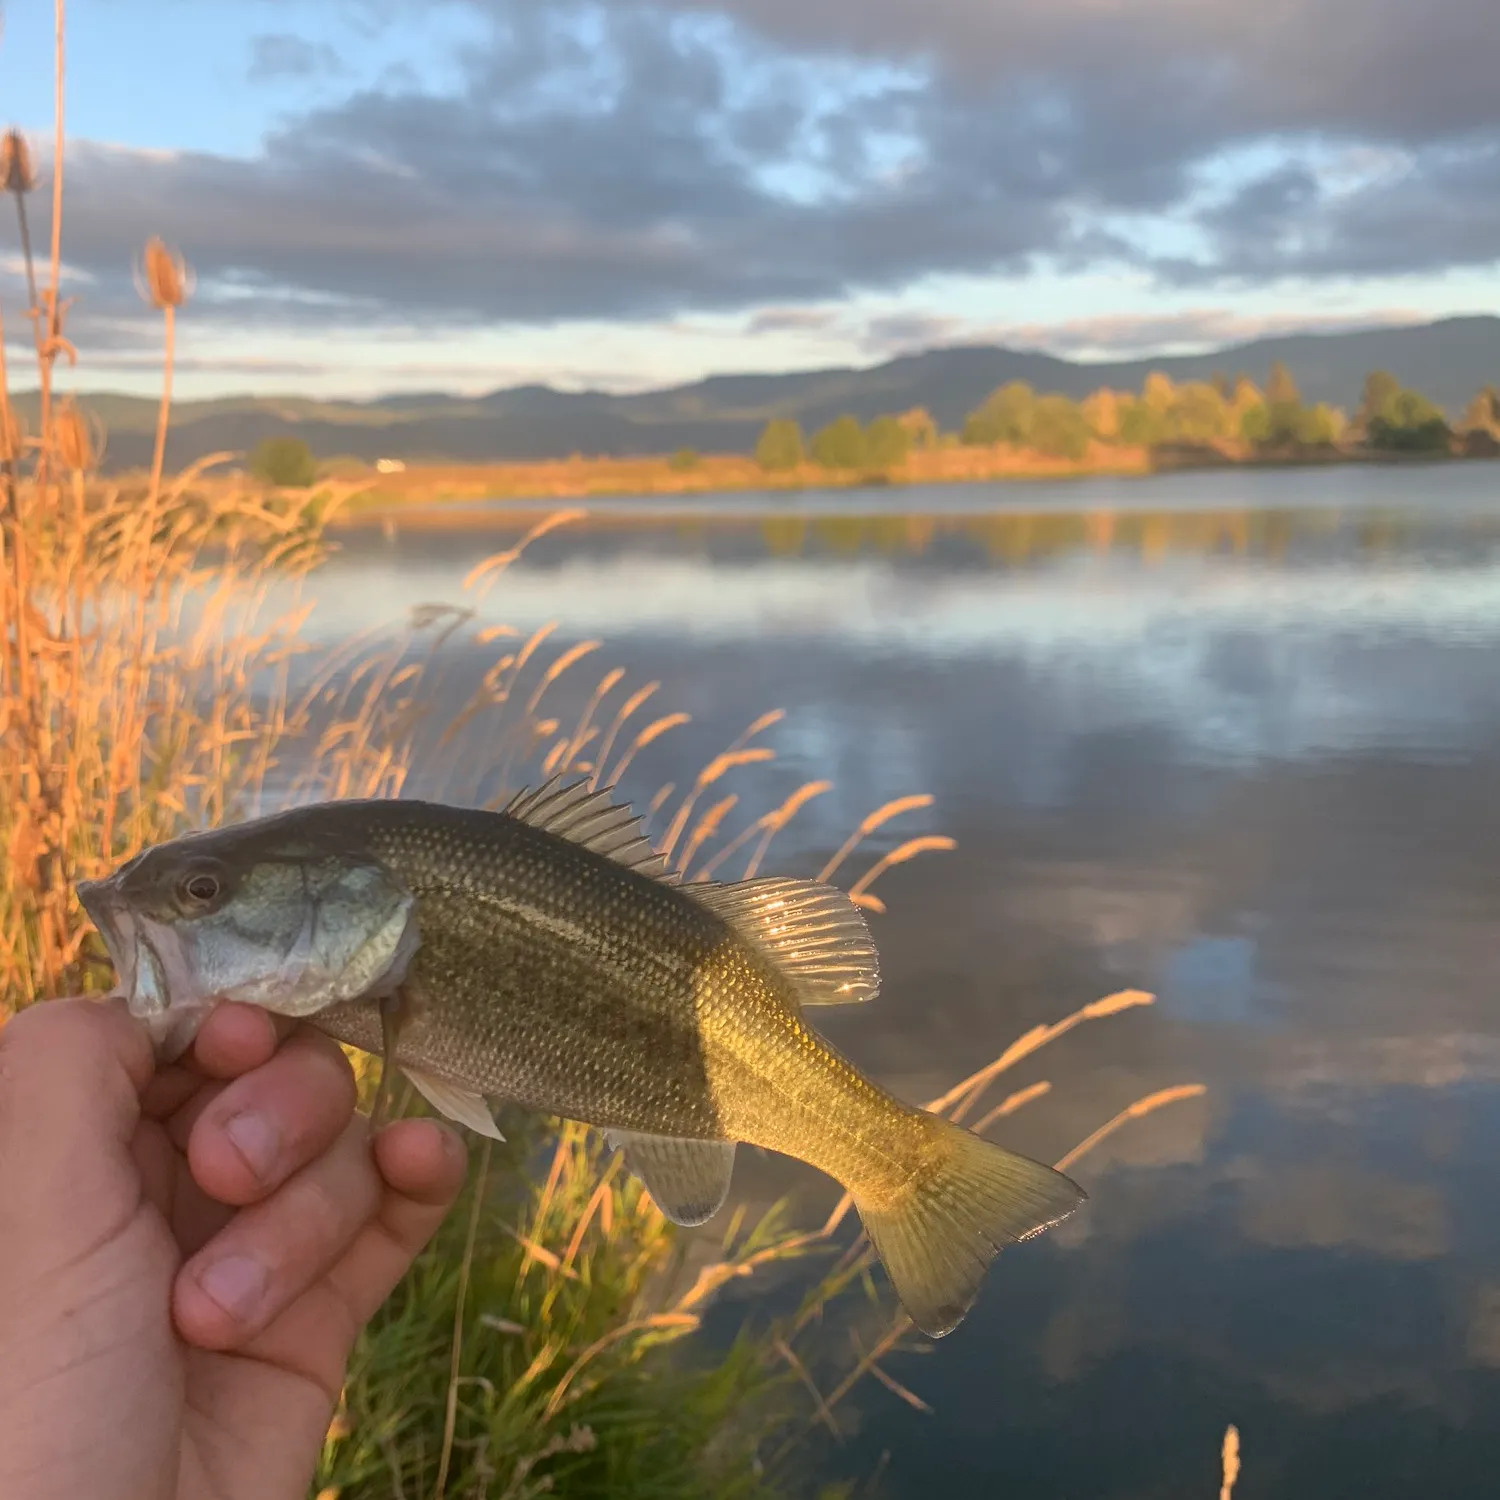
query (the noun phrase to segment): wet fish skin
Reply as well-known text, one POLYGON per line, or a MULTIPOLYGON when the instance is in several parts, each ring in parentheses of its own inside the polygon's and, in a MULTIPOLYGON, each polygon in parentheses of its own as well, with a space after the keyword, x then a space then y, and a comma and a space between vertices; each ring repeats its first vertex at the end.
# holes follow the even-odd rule
POLYGON ((714 887, 671 884, 625 808, 563 787, 498 813, 405 800, 327 803, 161 845, 84 894, 106 938, 123 974, 152 977, 141 1004, 175 1045, 190 1023, 175 1018, 218 998, 241 998, 303 1016, 335 1038, 378 1053, 391 1035, 395 1061, 443 1111, 484 1127, 488 1095, 606 1129, 667 1214, 689 1224, 711 1216, 726 1195, 736 1141, 778 1150, 821 1169, 847 1188, 912 1320, 932 1335, 948 1332, 968 1310, 995 1249, 1057 1223, 1084 1199, 1070 1180, 893 1097, 840 1055, 806 1021, 806 1006, 859 999, 874 992, 879 973, 862 917, 843 894, 808 882, 766 881, 714 887), (195 878, 213 899, 200 903, 186 888, 195 878))

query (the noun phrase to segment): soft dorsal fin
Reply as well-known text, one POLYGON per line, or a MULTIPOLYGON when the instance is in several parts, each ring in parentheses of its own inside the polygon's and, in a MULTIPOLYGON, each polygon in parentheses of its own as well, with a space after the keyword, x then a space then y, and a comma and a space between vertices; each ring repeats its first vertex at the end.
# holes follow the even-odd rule
POLYGON ((501 811, 531 826, 557 835, 639 873, 667 884, 676 884, 680 876, 651 845, 642 828, 640 817, 627 805, 615 801, 613 786, 591 791, 586 779, 564 786, 559 774, 536 789, 520 791, 501 811))
POLYGON ((604 1132, 610 1149, 623 1149, 627 1168, 641 1181, 664 1216, 673 1222, 686 1227, 698 1226, 716 1214, 729 1193, 736 1147, 734 1142, 666 1137, 612 1129, 604 1132))
POLYGON ((731 884, 683 887, 772 960, 793 981, 804 1005, 851 1004, 873 999, 879 988, 878 955, 861 912, 842 890, 827 884, 791 878, 769 877, 731 884))

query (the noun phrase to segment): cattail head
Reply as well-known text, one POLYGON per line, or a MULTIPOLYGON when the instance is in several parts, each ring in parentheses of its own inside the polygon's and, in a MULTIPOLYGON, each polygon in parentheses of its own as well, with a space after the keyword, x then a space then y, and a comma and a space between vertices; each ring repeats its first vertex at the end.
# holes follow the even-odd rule
POLYGON ((93 468, 97 460, 98 443, 95 423, 72 397, 65 397, 53 415, 53 439, 58 458, 63 467, 72 472, 83 472, 93 468))
POLYGON ((0 139, 0 189, 20 195, 29 192, 35 186, 36 176, 30 148, 25 136, 19 129, 11 128, 0 139))
POLYGON ((168 248, 160 238, 153 236, 147 243, 144 253, 141 274, 144 296, 159 310, 181 307, 188 293, 189 270, 183 259, 168 248))

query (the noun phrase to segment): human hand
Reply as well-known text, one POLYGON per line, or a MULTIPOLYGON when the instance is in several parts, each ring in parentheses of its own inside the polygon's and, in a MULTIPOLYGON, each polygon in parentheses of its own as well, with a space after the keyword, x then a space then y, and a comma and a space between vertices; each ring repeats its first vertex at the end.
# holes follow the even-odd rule
POLYGON ((369 1140, 369 1120, 356 1112, 353 1073, 336 1043, 308 1026, 290 1029, 255 1007, 223 1004, 205 1021, 189 1058, 157 1071, 145 1031, 118 1001, 67 999, 34 1004, 0 1029, 0 1500, 304 1500, 355 1339, 436 1229, 463 1182, 465 1149, 455 1133, 431 1120, 397 1121, 369 1140))

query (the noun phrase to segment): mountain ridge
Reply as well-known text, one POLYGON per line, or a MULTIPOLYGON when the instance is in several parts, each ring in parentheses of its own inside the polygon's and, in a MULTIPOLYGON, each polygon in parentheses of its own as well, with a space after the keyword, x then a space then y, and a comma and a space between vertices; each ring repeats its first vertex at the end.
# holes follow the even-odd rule
MULTIPOLYGON (((467 398, 429 390, 357 400, 280 396, 234 396, 174 403, 167 462, 177 468, 218 450, 247 451, 264 437, 290 433, 304 438, 318 456, 456 463, 560 458, 576 452, 604 456, 634 456, 686 449, 749 452, 767 419, 792 416, 809 432, 847 411, 862 420, 922 405, 949 431, 995 387, 1015 378, 1078 399, 1103 385, 1138 390, 1149 371, 1160 370, 1176 382, 1243 373, 1263 384, 1273 360, 1286 362, 1305 399, 1354 408, 1366 372, 1382 367, 1456 416, 1481 385, 1500 384, 1500 316, 1472 315, 1412 324, 1286 334, 1246 340, 1201 354, 1089 362, 1000 345, 954 345, 902 354, 872 366, 836 366, 792 372, 726 372, 679 385, 626 394, 559 390, 536 381, 467 398)), ((101 416, 109 433, 105 467, 116 470, 149 462, 157 399, 83 390, 78 398, 101 416)), ((35 399, 16 398, 23 412, 35 399)))

